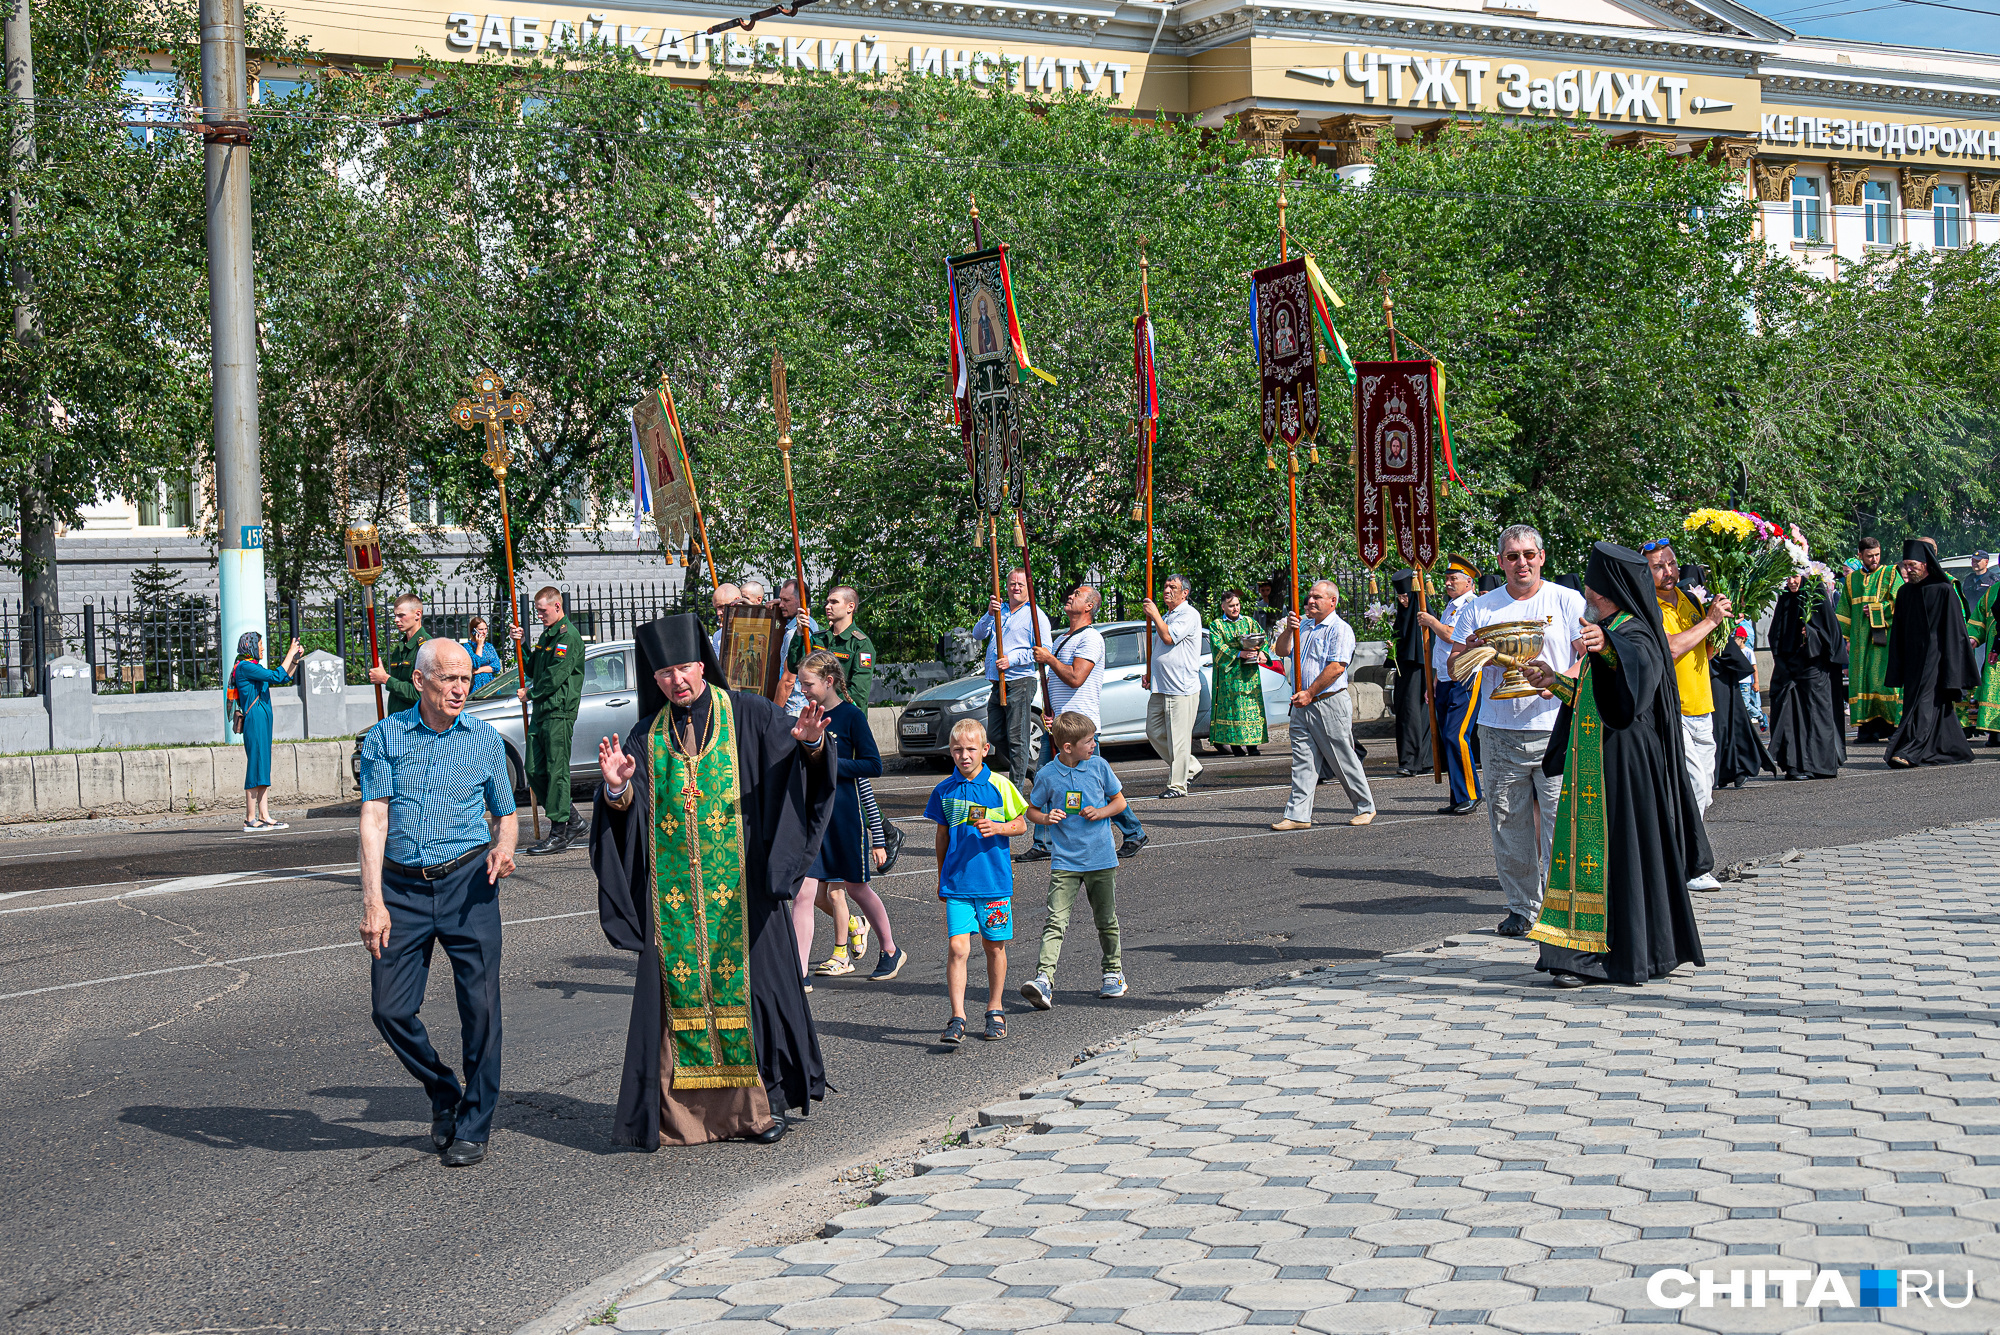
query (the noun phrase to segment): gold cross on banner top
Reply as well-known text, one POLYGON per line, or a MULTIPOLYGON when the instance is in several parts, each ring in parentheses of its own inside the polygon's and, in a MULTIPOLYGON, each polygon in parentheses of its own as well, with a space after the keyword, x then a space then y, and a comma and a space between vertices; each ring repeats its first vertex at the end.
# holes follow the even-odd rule
POLYGON ((532 404, 518 393, 503 395, 501 378, 490 369, 484 369, 474 379, 475 393, 470 399, 461 399, 450 412, 451 419, 462 429, 469 430, 484 425, 488 444, 481 460, 497 478, 503 478, 507 471, 510 453, 503 434, 506 423, 523 424, 532 414, 532 404))

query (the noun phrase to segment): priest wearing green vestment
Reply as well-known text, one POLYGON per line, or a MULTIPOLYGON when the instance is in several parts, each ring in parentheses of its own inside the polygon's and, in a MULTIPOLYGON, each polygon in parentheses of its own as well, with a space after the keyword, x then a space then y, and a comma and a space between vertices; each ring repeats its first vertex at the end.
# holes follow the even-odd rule
POLYGON ((804 991, 789 903, 815 854, 833 810, 837 762, 824 740, 826 717, 812 702, 794 719, 756 693, 729 690, 709 638, 691 614, 648 622, 635 630, 641 718, 626 740, 603 738, 598 749, 604 778, 595 795, 589 853, 599 886, 600 921, 611 946, 640 955, 612 1142, 646 1149, 727 1139, 774 1143, 785 1131, 784 1113, 823 1098, 827 1087, 821 1054, 804 991))
POLYGON ((1849 643, 1848 686, 1849 721, 1857 728, 1857 742, 1883 741, 1901 723, 1903 711, 1902 691, 1885 683, 1889 660, 1888 648, 1897 594, 1904 580, 1897 566, 1884 564, 1879 540, 1864 536, 1857 549, 1862 569, 1847 571, 1841 580, 1834 615, 1849 643))
POLYGON ((1544 772, 1562 775, 1545 895, 1537 922, 1526 935, 1542 944, 1538 964, 1560 988, 1601 981, 1635 986, 1668 974, 1684 963, 1705 964, 1687 883, 1711 869, 1713 857, 1684 760, 1680 697, 1673 659, 1646 558, 1629 549, 1600 541, 1591 553, 1583 593, 1592 619, 1576 637, 1585 652, 1575 677, 1561 675, 1543 661, 1522 668, 1532 685, 1554 692, 1563 702, 1543 763, 1544 772))
POLYGON ((1263 693, 1265 631, 1257 622, 1243 613, 1241 591, 1230 590, 1221 601, 1221 615, 1210 623, 1213 658, 1212 706, 1209 744, 1239 754, 1261 755, 1259 749, 1268 739, 1263 693))
POLYGON ((1974 654, 1980 668, 1979 683, 1970 704, 1968 727, 1988 732, 1988 747, 2000 747, 2000 583, 1986 584, 1980 591, 1967 629, 1974 642, 1974 654))

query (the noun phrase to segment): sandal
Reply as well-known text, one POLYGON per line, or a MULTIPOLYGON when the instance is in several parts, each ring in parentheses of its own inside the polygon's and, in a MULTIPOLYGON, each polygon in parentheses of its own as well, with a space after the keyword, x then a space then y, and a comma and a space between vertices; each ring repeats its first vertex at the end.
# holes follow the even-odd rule
POLYGON ((850 915, 847 922, 848 936, 848 953, 851 960, 859 960, 865 954, 868 931, 868 924, 864 918, 854 915, 850 915))
POLYGON ((985 1012, 985 1032, 983 1036, 987 1041, 997 1041, 1006 1038, 1007 1028, 1005 1012, 997 1009, 985 1012))
POLYGON ((957 1046, 963 1042, 966 1032, 966 1023, 964 1017, 954 1016, 950 1020, 940 1035, 939 1042, 948 1045, 957 1046))

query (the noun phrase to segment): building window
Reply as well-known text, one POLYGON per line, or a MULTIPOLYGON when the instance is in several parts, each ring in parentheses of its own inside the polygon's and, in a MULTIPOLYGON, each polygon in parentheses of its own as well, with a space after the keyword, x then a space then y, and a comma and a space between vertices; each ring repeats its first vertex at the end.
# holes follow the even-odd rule
POLYGON ((192 484, 187 478, 163 479, 156 478, 142 485, 138 501, 138 524, 142 527, 168 527, 187 528, 193 526, 192 484))
POLYGON ((1813 244, 1824 243, 1824 232, 1820 185, 1816 179, 1796 176, 1791 184, 1791 198, 1795 241, 1813 244))
POLYGON ((422 466, 412 464, 409 477, 408 496, 409 522, 413 525, 447 527, 459 527, 459 518, 450 503, 438 495, 422 466))
MULTIPOLYGON (((176 76, 171 72, 147 70, 126 71, 122 79, 122 92, 129 101, 133 120, 152 122, 175 121, 181 119, 176 107, 177 95, 176 76)), ((126 129, 130 140, 137 148, 163 146, 178 131, 150 126, 133 126, 126 129)))
POLYGON ((1894 244, 1894 206, 1891 184, 1886 182, 1871 180, 1864 183, 1863 202, 1866 243, 1888 245, 1894 244))
POLYGON ((1940 248, 1959 248, 1962 244, 1963 204, 1960 187, 1953 185, 1941 185, 1935 188, 1933 195, 1934 245, 1940 248))
POLYGON ((260 106, 286 98, 307 86, 303 80, 293 79, 263 79, 258 81, 257 88, 258 95, 257 100, 260 106))

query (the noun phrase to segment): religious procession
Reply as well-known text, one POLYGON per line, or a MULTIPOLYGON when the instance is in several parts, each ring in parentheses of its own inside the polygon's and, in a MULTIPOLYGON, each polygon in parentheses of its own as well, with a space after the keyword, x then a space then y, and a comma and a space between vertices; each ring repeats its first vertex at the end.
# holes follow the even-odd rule
MULTIPOLYGON (((1154 582, 1154 456, 1161 416, 1148 258, 1139 246, 1133 340, 1134 510, 1145 550, 1144 737, 1167 771, 1158 802, 1186 799, 1203 774, 1193 730, 1205 694, 1214 753, 1257 756, 1270 737, 1265 673, 1282 678, 1291 789, 1272 834, 1311 831, 1320 786, 1336 782, 1355 828, 1378 816, 1349 690, 1358 636, 1339 610, 1340 584, 1300 568, 1299 464, 1351 418, 1322 415, 1322 367, 1352 407, 1353 546, 1370 572, 1392 563, 1398 778, 1426 772, 1449 793, 1441 817, 1486 812, 1506 914, 1491 930, 1537 947, 1521 957, 1523 986, 1642 985, 1706 963, 1692 895, 1722 889, 1705 821, 1717 793, 1768 772, 1790 781, 1836 779, 1856 742, 1884 741, 1888 769, 1972 762, 1968 732, 2000 747, 2000 575, 1982 552, 1967 582, 1945 573, 1935 539, 1910 537, 1892 565, 1873 536, 1836 567, 1814 558, 1802 531, 1749 512, 1704 508, 1638 548, 1598 540, 1577 573, 1550 573, 1544 538, 1527 523, 1503 528, 1490 562, 1439 550, 1440 474, 1456 482, 1444 370, 1435 359, 1398 357, 1393 300, 1383 298, 1391 359, 1354 362, 1330 312, 1341 302, 1310 256, 1289 257, 1279 194, 1279 262, 1248 275, 1261 430, 1273 470, 1283 456, 1291 564, 1273 573, 1252 616, 1235 589, 1205 623, 1183 573, 1154 582), (1761 634, 1773 661, 1766 706, 1748 646, 1761 634)), ((724 586, 710 550, 693 461, 667 378, 632 410, 634 507, 656 523, 663 548, 707 569, 717 629, 684 612, 635 628, 639 721, 627 736, 601 737, 588 831, 549 755, 569 754, 582 653, 554 588, 536 595, 546 631, 520 669, 531 801, 551 819, 536 856, 587 843, 606 942, 639 958, 612 1143, 649 1150, 735 1139, 773 1145, 834 1088, 814 1025, 814 985, 855 973, 875 935, 874 983, 896 980, 912 950, 871 881, 891 867, 905 841, 876 800, 885 760, 865 714, 876 657, 851 586, 833 587, 816 622, 797 509, 787 367, 773 355, 769 398, 791 525, 792 570, 766 605, 760 579, 724 586), (817 914, 831 918, 833 953, 811 961, 817 914)), ((1104 1001, 1128 995, 1116 887, 1119 867, 1150 843, 1123 782, 1096 749, 1106 662, 1098 590, 1083 582, 1061 591, 1061 633, 1038 597, 1025 517, 1027 390, 1056 378, 1029 360, 1006 245, 984 245, 976 200, 968 210, 974 249, 945 263, 952 400, 992 593, 970 636, 985 645, 986 710, 950 725, 951 774, 929 793, 948 1008, 937 1047, 1006 1039, 1016 863, 1050 863, 1045 925, 1033 972, 1017 989, 1031 1012, 1049 1011, 1071 913, 1086 901, 1098 936, 1104 1001), (967 1012, 976 938, 987 988, 967 1012)), ((515 865, 506 833, 488 850, 485 819, 514 828, 491 727, 462 714, 473 676, 459 646, 431 640, 398 673, 417 700, 362 739, 364 916, 379 1030, 434 1103, 433 1139, 448 1166, 484 1161, 500 1058, 498 1011, 474 984, 498 953, 497 884, 515 865), (416 1019, 411 968, 437 941, 453 955, 467 1054, 462 1086, 416 1019), (433 808, 459 813, 460 833, 440 846, 404 827, 433 808), (457 948, 436 920, 448 892, 474 930, 457 948), (439 767, 435 746, 479 755, 439 767)), ((533 406, 486 371, 452 419, 484 426, 505 516, 505 424, 527 420, 533 406)), ((351 532, 356 575, 370 570, 372 534, 351 532)))
POLYGON ((0 608, 0 1046, 18 1211, 6 1227, 7 1331, 868 1332, 1595 1330, 1664 1322, 1793 1330, 1803 1306, 1938 1330, 2000 1329, 1989 1126, 2000 721, 2000 121, 2000 57, 1967 50, 1980 15, 1927 38, 1901 2, 1830 38, 1736 4, 1487 3, 1483 15, 1147 4, 1012 10, 805 0, 776 7, 453 13, 288 0, 32 0, 6 22, 11 350, 0 552, 22 585, 0 608))

